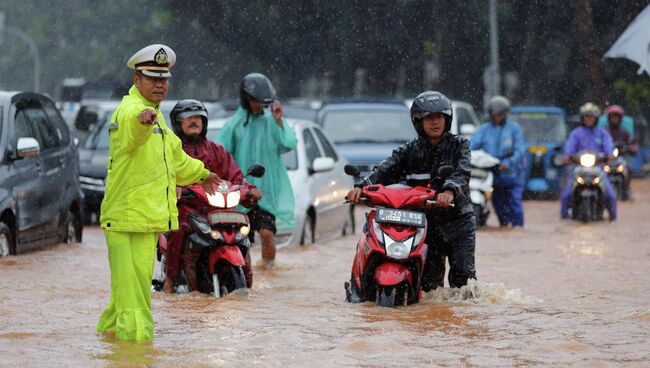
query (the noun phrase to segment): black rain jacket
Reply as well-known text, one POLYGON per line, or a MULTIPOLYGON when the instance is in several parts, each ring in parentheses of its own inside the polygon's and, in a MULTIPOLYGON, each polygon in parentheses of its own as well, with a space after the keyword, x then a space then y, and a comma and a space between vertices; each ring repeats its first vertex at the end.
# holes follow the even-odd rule
POLYGON ((453 172, 437 189, 435 184, 432 188, 442 192, 450 189, 454 194, 454 208, 443 208, 433 207, 427 213, 431 227, 431 221, 438 227, 445 241, 453 240, 466 231, 468 221, 474 222, 474 217, 473 209, 469 195, 469 180, 471 172, 471 156, 470 143, 467 138, 446 132, 438 145, 431 145, 425 138, 419 137, 404 144, 393 151, 392 155, 381 162, 363 181, 359 187, 375 184, 388 185, 403 182, 410 186, 427 185, 437 176, 438 169, 442 166, 449 165, 453 168, 453 172))

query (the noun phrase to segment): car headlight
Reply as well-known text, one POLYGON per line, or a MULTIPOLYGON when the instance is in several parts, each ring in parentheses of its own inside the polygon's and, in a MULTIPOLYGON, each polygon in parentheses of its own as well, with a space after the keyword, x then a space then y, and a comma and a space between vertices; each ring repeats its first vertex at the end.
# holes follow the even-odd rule
POLYGON ((577 182, 582 185, 583 184, 585 183, 584 179, 581 177, 579 175, 576 179, 577 182))
POLYGON ((623 165, 619 165, 616 170, 617 173, 622 173, 624 171, 624 167, 623 165))
POLYGON ((591 167, 595 165, 596 161, 596 156, 593 154, 588 153, 580 156, 580 165, 586 167, 591 167))
POLYGON ((600 180, 600 179, 601 178, 597 177, 592 180, 592 184, 595 185, 599 184, 600 180))
POLYGON ((611 169, 609 165, 605 165, 604 168, 603 168, 606 173, 610 173, 611 171, 611 169))

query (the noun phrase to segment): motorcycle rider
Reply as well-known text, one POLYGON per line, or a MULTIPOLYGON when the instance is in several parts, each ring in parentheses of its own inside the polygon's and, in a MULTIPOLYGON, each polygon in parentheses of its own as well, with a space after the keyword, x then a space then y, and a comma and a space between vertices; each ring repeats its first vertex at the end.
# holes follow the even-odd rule
POLYGON ((518 123, 507 119, 510 107, 510 103, 508 99, 502 96, 495 96, 489 101, 488 108, 490 116, 490 121, 484 123, 476 134, 472 137, 471 146, 472 150, 482 149, 491 155, 500 159, 501 163, 495 175, 493 186, 494 190, 492 200, 493 205, 501 226, 506 226, 510 224, 514 227, 524 227, 524 212, 522 204, 522 199, 525 182, 524 165, 523 166, 525 148, 522 130, 518 123))
POLYGON ((393 151, 392 155, 384 160, 346 196, 351 203, 359 203, 363 186, 375 184, 389 185, 406 180, 407 184, 412 186, 429 184, 436 176, 439 167, 449 165, 453 167, 453 173, 439 186, 437 198, 438 206, 427 211, 428 228, 426 237, 429 248, 424 268, 422 284, 424 292, 444 285, 445 256, 449 258, 450 270, 448 278, 450 287, 460 287, 466 284, 468 279, 475 279, 475 216, 469 196, 470 158, 470 145, 467 138, 449 133, 453 114, 450 100, 438 91, 426 91, 416 97, 410 109, 412 122, 419 136, 404 144, 393 151), (455 207, 449 207, 453 202, 455 207))
MULTIPOLYGON (((248 214, 251 222, 251 229, 259 233, 262 241, 262 263, 268 267, 273 266, 276 253, 275 237, 276 229, 276 220, 291 228, 295 227, 294 210, 294 197, 286 168, 281 155, 296 148, 297 140, 294 130, 282 119, 282 105, 276 98, 275 90, 269 79, 261 73, 250 73, 244 77, 240 85, 240 106, 228 121, 220 132, 218 140, 233 156, 242 169, 247 170, 252 164, 261 164, 267 169, 264 178, 251 178, 251 182, 261 189, 264 196, 248 214), (264 110, 269 106, 270 113, 264 110)), ((252 238, 253 232, 248 235, 252 238)))
MULTIPOLYGON (((222 179, 228 181, 232 184, 245 186, 249 188, 252 201, 258 201, 262 196, 261 192, 254 186, 246 181, 242 172, 234 159, 223 146, 217 144, 206 138, 207 130, 208 113, 204 105, 200 101, 192 99, 178 101, 170 113, 173 131, 182 141, 183 150, 190 156, 203 162, 206 168, 215 173, 222 179)), ((179 229, 169 233, 166 257, 166 276, 163 288, 165 292, 172 292, 175 281, 180 271, 180 262, 185 236, 192 231, 188 221, 189 211, 183 206, 179 206, 179 229)), ((246 277, 247 288, 252 286, 252 270, 250 264, 250 255, 246 254, 246 264, 243 270, 246 277)), ((184 259, 185 264, 193 264, 196 260, 184 259)), ((180 197, 181 187, 177 187, 177 197, 180 197)))
MULTIPOLYGON (((624 109, 618 105, 610 105, 605 111, 607 118, 608 131, 612 138, 615 147, 624 148, 624 150, 619 149, 619 155, 628 154, 632 155, 636 154, 638 150, 638 146, 635 140, 626 129, 622 127, 622 122, 624 114, 624 109)), ((631 175, 627 166, 626 168, 623 195, 623 200, 627 200, 630 196, 630 187, 631 175)))
MULTIPOLYGON (((570 133, 564 148, 565 162, 569 163, 575 154, 581 151, 591 151, 607 155, 609 159, 613 159, 613 150, 614 148, 612 138, 606 130, 596 126, 597 120, 601 112, 599 107, 590 101, 580 107, 580 113, 582 126, 576 128, 570 133)), ((614 221, 617 216, 617 208, 616 195, 607 176, 604 176, 605 190, 605 205, 608 211, 610 221, 614 221)), ((568 180, 561 194, 561 218, 565 219, 569 218, 568 210, 570 205, 573 188, 572 180, 568 180)))

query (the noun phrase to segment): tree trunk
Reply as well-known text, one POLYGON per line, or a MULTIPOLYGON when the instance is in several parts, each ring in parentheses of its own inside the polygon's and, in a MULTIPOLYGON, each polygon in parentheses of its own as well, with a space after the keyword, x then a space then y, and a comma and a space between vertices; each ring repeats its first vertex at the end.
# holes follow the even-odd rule
POLYGON ((587 65, 594 101, 602 106, 605 102, 603 73, 601 61, 601 56, 597 54, 595 49, 596 39, 592 21, 592 9, 590 0, 574 0, 571 2, 576 17, 580 39, 582 40, 580 50, 587 65))

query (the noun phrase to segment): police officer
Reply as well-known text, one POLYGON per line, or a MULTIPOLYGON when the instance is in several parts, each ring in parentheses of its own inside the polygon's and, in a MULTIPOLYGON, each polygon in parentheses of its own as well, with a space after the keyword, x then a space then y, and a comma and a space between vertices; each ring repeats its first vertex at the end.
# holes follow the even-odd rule
POLYGON ((502 96, 493 96, 488 105, 490 120, 482 125, 478 132, 472 138, 471 150, 482 149, 491 155, 500 159, 501 163, 495 177, 493 186, 494 190, 492 200, 493 205, 501 226, 511 225, 515 227, 524 225, 524 212, 522 204, 522 199, 525 181, 523 160, 525 150, 522 130, 518 123, 508 119, 510 104, 509 100, 502 96))
POLYGON ((185 186, 199 181, 212 193, 212 185, 219 181, 218 176, 206 169, 201 161, 192 158, 183 151, 180 139, 174 135, 167 125, 159 107, 160 102, 167 96, 171 67, 175 64, 176 56, 170 46, 155 44, 146 47, 134 54, 127 63, 128 67, 134 70, 133 85, 112 116, 109 131, 110 142, 105 195, 101 207, 101 226, 105 233, 111 272, 111 293, 109 305, 101 316, 97 326, 97 332, 114 333, 118 340, 151 340, 153 336, 153 320, 151 312, 151 283, 156 242, 159 234, 178 228, 175 188, 177 184, 185 186))

